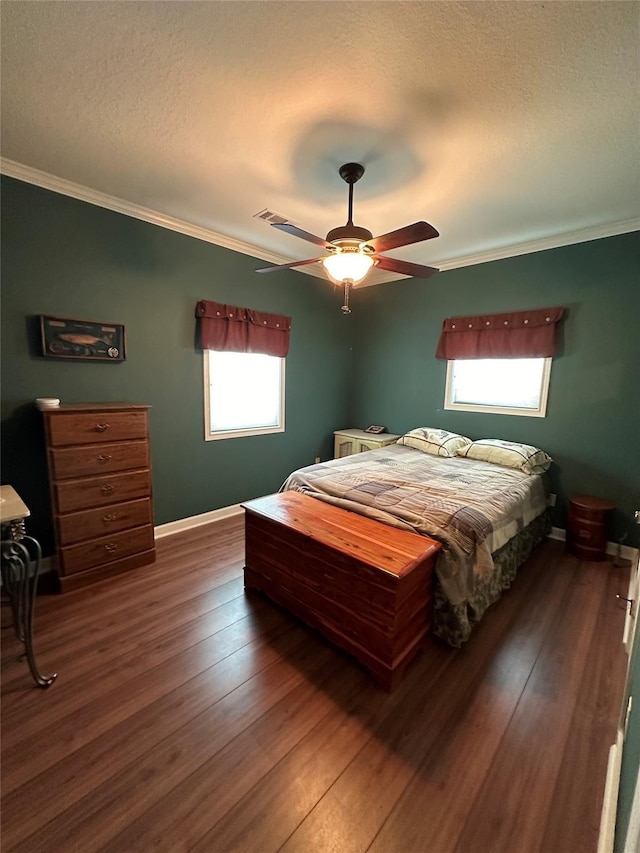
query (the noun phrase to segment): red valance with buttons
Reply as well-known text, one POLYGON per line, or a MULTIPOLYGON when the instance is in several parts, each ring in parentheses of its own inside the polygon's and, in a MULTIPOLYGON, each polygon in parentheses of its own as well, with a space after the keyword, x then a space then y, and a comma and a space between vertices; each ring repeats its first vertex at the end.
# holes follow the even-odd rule
POLYGON ((287 316, 257 311, 252 309, 204 300, 200 300, 196 306, 196 315, 200 320, 200 348, 222 351, 256 353, 284 357, 288 354, 291 318, 287 316))
POLYGON ((435 357, 449 360, 462 359, 507 358, 529 358, 552 357, 556 351, 559 324, 564 314, 564 307, 555 307, 527 311, 449 318, 444 321, 435 357))

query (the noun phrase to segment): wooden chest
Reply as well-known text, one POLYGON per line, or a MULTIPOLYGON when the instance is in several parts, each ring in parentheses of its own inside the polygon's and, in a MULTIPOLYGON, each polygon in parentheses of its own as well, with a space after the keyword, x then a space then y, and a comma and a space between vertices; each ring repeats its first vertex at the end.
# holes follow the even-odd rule
POLYGON ((62 406, 44 411, 51 495, 57 544, 56 568, 63 591, 155 561, 148 421, 148 406, 123 404, 88 404, 62 406))
POLYGON ((426 537, 392 527, 294 491, 288 491, 244 504, 246 515, 246 547, 245 588, 260 590, 353 655, 370 670, 385 689, 393 690, 407 663, 418 650, 431 625, 434 563, 441 544, 426 537))

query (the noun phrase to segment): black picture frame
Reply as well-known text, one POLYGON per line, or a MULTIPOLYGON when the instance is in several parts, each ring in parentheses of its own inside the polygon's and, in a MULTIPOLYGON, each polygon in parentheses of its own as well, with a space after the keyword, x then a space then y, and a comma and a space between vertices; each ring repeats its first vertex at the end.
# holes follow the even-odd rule
POLYGON ((39 315, 41 336, 42 355, 46 357, 87 361, 99 361, 117 363, 126 360, 125 329, 123 324, 107 323, 48 315, 39 315))

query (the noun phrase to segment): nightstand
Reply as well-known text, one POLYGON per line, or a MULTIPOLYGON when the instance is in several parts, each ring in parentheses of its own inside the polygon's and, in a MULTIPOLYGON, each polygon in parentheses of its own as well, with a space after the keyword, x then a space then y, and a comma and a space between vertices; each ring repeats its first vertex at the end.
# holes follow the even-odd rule
POLYGON ((597 561, 602 561, 606 559, 607 533, 606 526, 606 518, 608 513, 615 508, 614 504, 605 499, 587 495, 574 495, 569 500, 569 511, 566 535, 566 542, 567 550, 574 555, 586 560, 597 561))
POLYGON ((396 442, 400 437, 400 435, 385 433, 374 434, 358 429, 346 429, 334 432, 334 458, 340 458, 365 451, 377 449, 396 442))

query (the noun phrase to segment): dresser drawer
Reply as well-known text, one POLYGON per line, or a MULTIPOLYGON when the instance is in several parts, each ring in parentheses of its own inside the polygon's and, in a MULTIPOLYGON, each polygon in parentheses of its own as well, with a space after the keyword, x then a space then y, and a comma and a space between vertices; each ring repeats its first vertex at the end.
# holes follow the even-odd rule
POLYGON ((137 441, 126 441, 109 444, 87 445, 79 447, 67 447, 50 450, 50 459, 52 472, 56 479, 87 476, 93 474, 101 474, 148 467, 149 461, 148 444, 146 440, 142 439, 137 441))
POLYGON ((92 444, 102 440, 107 442, 143 438, 147 436, 147 412, 138 410, 127 411, 100 411, 93 413, 48 413, 49 442, 50 446, 85 444, 92 444))
POLYGON ((148 525, 101 538, 84 543, 60 548, 60 559, 64 573, 69 574, 96 567, 127 556, 152 549, 154 546, 153 527, 148 525))
POLYGON ((153 524, 151 501, 148 497, 143 499, 65 515, 58 518, 58 540, 60 545, 64 546, 107 535, 135 527, 153 524))
POLYGON ((53 486, 58 510, 60 514, 104 506, 137 498, 147 497, 150 493, 150 470, 140 470, 132 472, 107 476, 57 482, 53 486))

